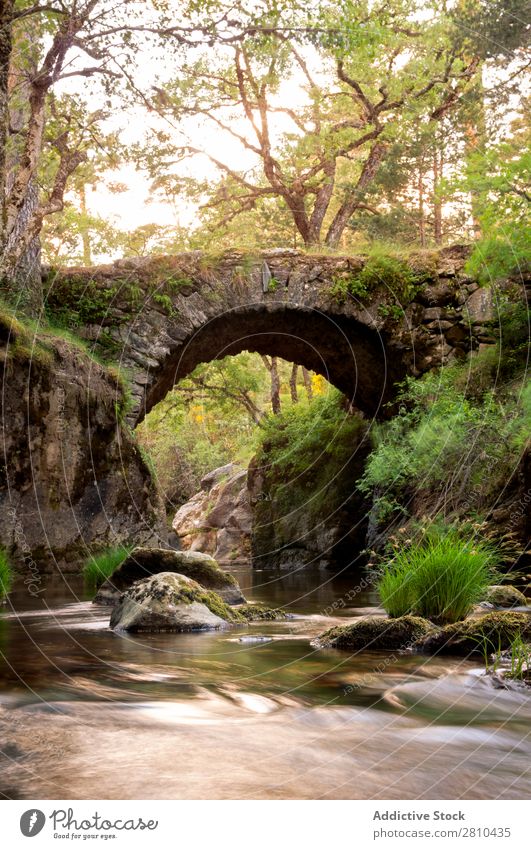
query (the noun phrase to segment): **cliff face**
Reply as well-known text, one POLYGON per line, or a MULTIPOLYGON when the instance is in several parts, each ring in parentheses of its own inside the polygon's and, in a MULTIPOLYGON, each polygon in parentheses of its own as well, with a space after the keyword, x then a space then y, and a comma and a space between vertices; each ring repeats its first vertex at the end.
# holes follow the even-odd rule
POLYGON ((90 550, 125 542, 143 543, 156 542, 164 531, 162 508, 152 477, 129 430, 123 423, 124 393, 119 380, 70 342, 47 334, 34 334, 10 316, 0 316, 0 364, 2 376, 0 471, 0 541, 18 565, 31 569, 76 571, 90 550))

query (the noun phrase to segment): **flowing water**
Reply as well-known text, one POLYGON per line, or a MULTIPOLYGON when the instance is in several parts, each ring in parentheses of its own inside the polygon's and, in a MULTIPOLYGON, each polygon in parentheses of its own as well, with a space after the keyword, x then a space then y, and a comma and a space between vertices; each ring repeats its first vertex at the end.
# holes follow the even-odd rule
POLYGON ((351 592, 357 579, 320 572, 281 573, 243 570, 235 573, 248 599, 284 607, 295 617, 285 622, 259 623, 215 633, 131 635, 113 633, 108 629, 109 609, 92 605, 80 579, 51 579, 38 599, 32 598, 21 584, 0 611, 0 795, 6 798, 110 799, 253 798, 529 798, 531 791, 531 699, 525 692, 497 690, 476 664, 458 659, 437 659, 398 653, 318 651, 309 646, 311 638, 345 618, 375 612, 376 598, 369 592, 351 592))

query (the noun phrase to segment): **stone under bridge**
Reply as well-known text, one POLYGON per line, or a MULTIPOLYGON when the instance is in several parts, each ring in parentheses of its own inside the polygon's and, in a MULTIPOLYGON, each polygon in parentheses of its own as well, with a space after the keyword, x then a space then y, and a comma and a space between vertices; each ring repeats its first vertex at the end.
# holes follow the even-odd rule
POLYGON ((286 249, 267 251, 255 256, 232 251, 214 258, 197 251, 174 256, 119 260, 113 264, 92 268, 66 269, 46 276, 45 285, 49 311, 93 343, 94 350, 122 366, 131 379, 133 400, 130 424, 137 424, 177 381, 189 374, 200 363, 245 351, 278 356, 322 375, 350 398, 355 406, 370 416, 381 414, 383 405, 392 398, 394 384, 408 375, 418 375, 493 340, 488 326, 492 309, 490 292, 463 274, 467 248, 454 247, 409 258, 415 284, 405 289, 393 280, 372 281, 370 292, 356 294, 356 281, 367 258, 308 254, 286 249))

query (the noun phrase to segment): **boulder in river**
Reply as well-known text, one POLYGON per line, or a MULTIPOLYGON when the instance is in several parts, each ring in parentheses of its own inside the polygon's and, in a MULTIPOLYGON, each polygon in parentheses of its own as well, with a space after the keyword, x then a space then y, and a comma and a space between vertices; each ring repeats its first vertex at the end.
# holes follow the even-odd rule
POLYGON ((139 547, 135 549, 100 587, 94 599, 94 603, 115 605, 121 594, 139 580, 156 574, 174 572, 192 579, 206 589, 215 591, 226 604, 243 604, 245 599, 235 578, 227 572, 220 569, 216 561, 210 556, 201 552, 179 551, 139 547))
POLYGON ((442 628, 434 628, 431 632, 419 638, 415 644, 413 649, 430 654, 450 654, 464 656, 472 654, 484 655, 508 648, 515 638, 519 637, 525 641, 531 642, 531 609, 530 613, 501 611, 492 612, 480 617, 472 617, 466 620, 448 625, 442 628))
POLYGON ((110 625, 112 629, 133 632, 183 632, 218 629, 233 623, 245 621, 238 613, 230 608, 215 592, 209 591, 187 576, 173 572, 162 572, 138 581, 123 594, 111 614, 110 625))
POLYGON ((489 587, 484 600, 485 601, 495 606, 505 608, 527 606, 527 599, 523 593, 513 586, 509 585, 493 585, 489 587))
POLYGON ((322 634, 311 644, 318 648, 334 648, 352 650, 400 650, 408 648, 418 639, 432 631, 434 626, 427 620, 416 616, 406 615, 395 619, 378 616, 364 617, 344 626, 335 626, 322 634))

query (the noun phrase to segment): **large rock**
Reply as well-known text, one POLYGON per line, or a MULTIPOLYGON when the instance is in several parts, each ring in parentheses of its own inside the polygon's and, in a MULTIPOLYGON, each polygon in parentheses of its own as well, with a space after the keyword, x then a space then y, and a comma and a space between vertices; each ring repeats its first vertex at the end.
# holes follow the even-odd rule
POLYGON ((437 629, 420 638, 413 647, 419 651, 430 654, 449 654, 465 656, 476 654, 482 656, 509 648, 515 638, 520 637, 525 641, 531 641, 531 610, 530 613, 504 612, 493 612, 480 617, 475 617, 437 629))
POLYGON ((219 563, 249 563, 252 515, 247 484, 247 471, 233 464, 229 464, 211 472, 202 479, 201 484, 202 489, 177 511, 172 524, 173 529, 178 536, 183 547, 192 551, 197 550, 211 554, 219 563))
POLYGON ((135 540, 154 545, 161 535, 166 535, 163 506, 154 481, 128 428, 124 426, 125 394, 119 377, 90 358, 79 346, 49 333, 37 334, 0 309, 0 367, 3 387, 0 420, 2 435, 0 454, 0 545, 8 550, 19 570, 28 569, 33 579, 30 590, 36 595, 42 589, 41 574, 47 571, 77 572, 88 550, 99 550, 135 540))
POLYGON ((216 593, 207 591, 196 582, 185 576, 170 572, 162 572, 137 582, 121 596, 120 600, 112 612, 109 626, 113 629, 134 632, 182 632, 219 629, 241 619, 231 610, 216 593))
MULTIPOLYGON (((327 449, 315 440, 304 456, 305 469, 294 474, 286 487, 286 466, 273 462, 274 454, 268 442, 249 465, 248 483, 252 512, 252 560, 254 568, 276 568, 284 570, 299 570, 303 567, 341 569, 359 560, 366 546, 367 524, 367 502, 355 485, 363 473, 370 446, 365 423, 353 415, 337 434, 330 429, 330 436, 333 440, 333 457, 326 453, 327 449)), ((286 457, 290 451, 289 441, 286 437, 286 457)))
POLYGON ((363 617, 348 625, 335 627, 322 634, 314 641, 313 646, 320 648, 334 648, 352 650, 402 650, 410 647, 420 638, 433 630, 433 625, 424 618, 407 615, 393 619, 379 616, 363 617))
POLYGON ((513 586, 507 585, 493 585, 489 587, 484 600, 489 603, 499 607, 506 608, 527 606, 527 600, 524 594, 513 586))
POLYGON ((139 580, 160 573, 177 573, 193 580, 206 589, 215 591, 226 604, 243 604, 245 599, 235 578, 227 572, 220 569, 216 561, 207 554, 199 552, 136 548, 101 586, 94 599, 95 604, 115 604, 122 593, 139 580))

